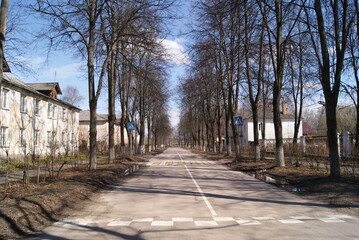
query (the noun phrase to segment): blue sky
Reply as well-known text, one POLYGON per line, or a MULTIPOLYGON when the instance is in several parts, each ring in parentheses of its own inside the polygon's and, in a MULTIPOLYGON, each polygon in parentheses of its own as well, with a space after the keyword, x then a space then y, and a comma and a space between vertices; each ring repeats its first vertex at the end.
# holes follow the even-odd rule
MULTIPOLYGON (((23 49, 25 55, 20 57, 28 60, 30 67, 34 72, 33 74, 27 74, 17 71, 12 67, 12 75, 25 82, 51 82, 55 81, 60 83, 60 87, 64 90, 68 86, 76 86, 85 99, 79 107, 84 110, 88 109, 88 91, 86 69, 84 63, 80 58, 76 58, 67 52, 59 51, 53 51, 48 56, 46 50, 40 47, 42 43, 38 42, 34 48, 23 49)), ((191 5, 191 1, 182 0, 177 2, 176 7, 176 12, 179 18, 172 21, 169 27, 172 31, 170 35, 162 41, 169 55, 171 56, 169 60, 173 67, 169 70, 170 74, 169 79, 171 88, 175 88, 178 83, 178 77, 184 74, 185 66, 189 63, 189 59, 186 53, 186 47, 187 39, 183 33, 187 31, 186 24, 190 23, 192 16, 191 5)), ((170 111, 172 126, 175 126, 179 120, 179 110, 177 105, 172 99, 170 103, 170 111)), ((106 89, 103 89, 98 106, 98 113, 107 113, 107 96, 106 89)), ((37 29, 38 22, 30 17, 28 17, 25 22, 21 23, 25 29, 37 29)), ((10 7, 12 6, 10 2, 10 7)))

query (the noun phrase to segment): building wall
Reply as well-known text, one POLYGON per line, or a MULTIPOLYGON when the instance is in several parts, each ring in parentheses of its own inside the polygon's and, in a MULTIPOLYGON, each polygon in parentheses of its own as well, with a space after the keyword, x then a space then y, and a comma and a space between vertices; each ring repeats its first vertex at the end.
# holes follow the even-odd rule
MULTIPOLYGON (((282 128, 283 138, 293 138, 294 134, 294 127, 295 121, 290 119, 282 119, 282 128)), ((254 141, 253 126, 253 121, 251 120, 244 120, 243 133, 245 143, 246 142, 250 142, 254 141)), ((272 120, 267 120, 266 123, 266 127, 265 131, 266 139, 269 140, 275 139, 275 135, 274 124, 272 120)), ((299 136, 302 136, 302 125, 301 123, 299 130, 299 136)), ((260 130, 259 133, 259 139, 262 139, 261 132, 260 130)))
MULTIPOLYGON (((108 122, 106 121, 98 121, 97 124, 97 142, 100 143, 104 143, 105 147, 104 148, 108 147, 108 139, 109 135, 108 122)), ((80 131, 79 138, 80 142, 85 142, 88 148, 89 144, 89 138, 90 122, 88 121, 81 121, 80 124, 80 128, 79 126, 80 131)), ((114 135, 115 141, 115 145, 120 145, 121 139, 121 128, 120 126, 116 124, 115 127, 115 137, 114 135)), ((128 139, 126 129, 125 132, 125 136, 124 136, 126 146, 128 143, 128 139)))
POLYGON ((72 108, 56 100, 44 97, 15 86, 4 83, 2 94, 0 116, 1 121, 0 150, 0 155, 4 160, 7 156, 11 159, 21 158, 44 157, 53 155, 63 155, 78 152, 79 116, 78 110, 72 108), (3 106, 5 91, 6 95, 7 106, 3 106), (38 111, 35 113, 35 107, 38 103, 38 111))

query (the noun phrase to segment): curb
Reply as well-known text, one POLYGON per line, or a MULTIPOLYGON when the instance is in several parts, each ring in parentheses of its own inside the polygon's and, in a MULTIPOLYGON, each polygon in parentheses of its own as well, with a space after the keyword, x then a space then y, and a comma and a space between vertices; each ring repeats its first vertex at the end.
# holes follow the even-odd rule
POLYGON ((139 170, 140 166, 141 165, 133 165, 131 166, 124 171, 124 176, 127 176, 139 170))

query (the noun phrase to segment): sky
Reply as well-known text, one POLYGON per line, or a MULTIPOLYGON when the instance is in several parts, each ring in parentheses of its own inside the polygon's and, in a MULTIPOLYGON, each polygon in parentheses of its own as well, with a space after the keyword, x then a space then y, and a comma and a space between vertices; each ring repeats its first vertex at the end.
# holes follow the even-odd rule
MULTIPOLYGON (((80 93, 85 99, 79 106, 83 110, 89 109, 88 104, 88 91, 87 74, 85 62, 79 58, 75 58, 71 53, 62 51, 52 51, 49 55, 44 48, 37 47, 43 43, 38 42, 34 48, 23 49, 24 55, 20 56, 29 63, 29 67, 35 72, 31 74, 21 72, 10 66, 12 70, 12 75, 27 83, 36 82, 58 82, 63 92, 67 86, 76 86, 80 93)), ((183 75, 186 67, 190 61, 188 54, 186 52, 186 45, 188 41, 183 33, 187 32, 186 26, 189 22, 191 18, 191 1, 179 0, 177 3, 175 12, 178 13, 178 19, 172 20, 168 28, 172 30, 166 39, 160 39, 169 56, 168 60, 172 66, 168 71, 170 74, 168 79, 173 93, 178 83, 178 78, 183 75)), ((169 102, 169 112, 172 126, 175 127, 179 121, 180 110, 174 98, 169 102)), ((106 89, 103 89, 98 104, 98 113, 107 114, 107 94, 106 89)), ((23 28, 32 29, 37 29, 36 25, 36 21, 29 17, 26 21, 21 23, 23 28)), ((12 6, 10 1, 10 8, 12 6)))

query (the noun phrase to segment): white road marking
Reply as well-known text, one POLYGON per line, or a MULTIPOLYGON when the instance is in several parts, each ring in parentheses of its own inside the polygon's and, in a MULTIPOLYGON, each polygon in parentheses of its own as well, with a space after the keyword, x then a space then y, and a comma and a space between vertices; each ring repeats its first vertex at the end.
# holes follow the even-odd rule
POLYGON ((171 220, 167 221, 158 220, 154 217, 143 218, 129 219, 119 220, 113 219, 107 222, 90 219, 81 219, 79 218, 56 222, 55 225, 60 226, 66 228, 72 228, 78 226, 86 226, 92 224, 105 224, 110 227, 128 227, 134 224, 148 224, 153 227, 172 227, 176 224, 185 223, 185 222, 194 224, 195 226, 208 227, 216 227, 220 223, 224 223, 226 222, 231 224, 235 222, 240 225, 257 225, 264 224, 266 220, 273 220, 278 223, 287 224, 294 224, 309 223, 304 220, 320 221, 326 223, 334 223, 355 222, 356 218, 351 216, 345 215, 329 215, 321 217, 299 216, 291 216, 287 218, 283 218, 279 219, 278 218, 265 216, 261 217, 250 217, 253 219, 244 219, 232 217, 212 217, 213 220, 201 220, 195 217, 172 217, 171 220), (342 219, 336 218, 334 217, 341 217, 342 219), (343 219, 347 220, 348 221, 341 220, 343 219))
POLYGON ((354 217, 347 215, 328 215, 329 218, 333 218, 348 219, 353 219, 354 217))
POLYGON ((280 222, 286 224, 291 224, 304 223, 303 221, 296 219, 284 219, 280 220, 277 220, 280 222))
POLYGON ((134 219, 133 222, 151 222, 155 219, 153 218, 142 218, 138 219, 134 219))
POLYGON ((133 222, 131 221, 113 221, 109 223, 108 222, 107 226, 131 226, 129 225, 133 222))
POLYGON ((299 220, 311 220, 315 219, 315 218, 307 216, 291 216, 291 218, 299 220))
POLYGON ((196 221, 194 222, 196 226, 202 226, 200 227, 211 226, 218 226, 218 225, 216 221, 196 221))
MULTIPOLYGON (((187 166, 188 165, 184 165, 186 169, 192 180, 197 188, 198 191, 202 197, 207 206, 210 211, 212 215, 213 216, 217 216, 216 212, 215 211, 210 203, 202 190, 194 178, 187 166)), ((177 151, 178 156, 179 156, 181 161, 183 162, 183 160, 180 154, 177 151)))
POLYGON ((346 222, 342 220, 341 219, 331 218, 330 218, 319 218, 319 220, 327 223, 333 223, 346 222))
POLYGON ((222 222, 234 221, 236 220, 232 217, 213 217, 214 222, 215 221, 222 222))
POLYGON ((261 221, 270 220, 275 220, 275 218, 271 217, 252 217, 252 219, 261 221))
POLYGON ((184 218, 179 217, 175 218, 172 218, 172 221, 175 222, 192 222, 195 220, 192 218, 184 218))
POLYGON ((173 221, 153 221, 151 224, 151 226, 173 226, 173 221))
POLYGON ((259 221, 251 220, 236 220, 236 222, 240 225, 260 225, 261 223, 259 221))

